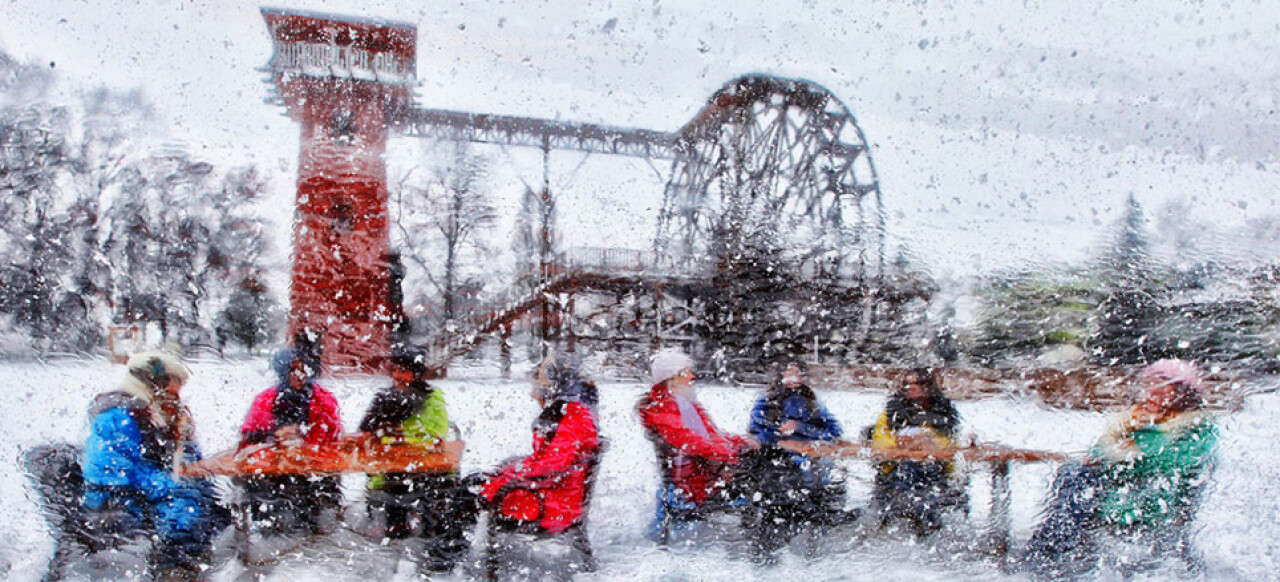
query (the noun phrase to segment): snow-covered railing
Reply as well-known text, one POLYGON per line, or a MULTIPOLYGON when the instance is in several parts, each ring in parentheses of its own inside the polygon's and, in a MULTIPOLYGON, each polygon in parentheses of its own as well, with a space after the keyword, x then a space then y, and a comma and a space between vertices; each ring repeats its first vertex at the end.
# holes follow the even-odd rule
POLYGON ((511 289, 504 296, 492 303, 498 307, 481 313, 459 327, 455 326, 434 340, 428 347, 432 361, 439 366, 445 365, 451 360, 466 353, 487 335, 514 321, 543 301, 551 300, 550 296, 569 283, 571 277, 569 273, 562 272, 527 290, 511 289))
POLYGON ((677 260, 666 254, 646 250, 591 247, 577 247, 556 255, 554 262, 546 266, 545 280, 532 288, 514 287, 487 302, 493 308, 477 311, 475 316, 453 324, 430 344, 429 349, 433 361, 444 366, 448 361, 469 351, 486 336, 513 322, 543 302, 553 302, 558 299, 554 296, 575 283, 575 278, 586 274, 631 275, 670 278, 684 278, 704 276, 712 272, 713 265, 709 261, 689 259, 677 260))

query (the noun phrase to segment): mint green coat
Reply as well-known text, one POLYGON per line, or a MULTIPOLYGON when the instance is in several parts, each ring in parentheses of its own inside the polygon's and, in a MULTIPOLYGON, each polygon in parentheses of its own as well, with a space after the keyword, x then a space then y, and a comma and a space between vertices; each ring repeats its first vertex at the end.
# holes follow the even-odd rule
POLYGON ((1196 497, 1212 471, 1218 434, 1212 418, 1198 411, 1188 411, 1161 423, 1140 428, 1132 433, 1133 446, 1123 448, 1131 454, 1124 460, 1114 460, 1114 453, 1106 453, 1107 443, 1099 443, 1090 455, 1106 465, 1099 511, 1103 522, 1111 526, 1145 528, 1162 526, 1176 519, 1197 502, 1196 497))

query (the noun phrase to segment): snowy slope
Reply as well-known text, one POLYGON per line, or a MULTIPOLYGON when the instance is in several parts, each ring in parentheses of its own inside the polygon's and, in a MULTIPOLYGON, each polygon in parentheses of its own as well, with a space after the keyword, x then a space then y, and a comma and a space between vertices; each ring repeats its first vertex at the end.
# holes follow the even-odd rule
MULTIPOLYGON (((793 574, 805 580, 862 579, 894 580, 1019 579, 1002 573, 991 562, 956 558, 944 548, 920 546, 898 539, 873 539, 857 545, 838 539, 822 540, 823 555, 807 562, 801 544, 783 556, 779 571, 758 570, 741 556, 742 544, 731 539, 709 540, 661 552, 640 534, 650 514, 657 476, 651 447, 643 436, 631 408, 645 387, 638 383, 603 383, 600 424, 613 445, 604 461, 590 531, 603 569, 588 579, 695 580, 744 580, 793 574)), ((124 369, 101 361, 48 364, 7 364, 0 371, 7 389, 0 398, 0 541, 0 566, 10 580, 38 580, 53 546, 15 461, 22 447, 57 440, 83 441, 88 431, 84 410, 93 393, 118 383, 124 369)), ((1280 398, 1268 395, 1249 402, 1243 411, 1224 421, 1219 471, 1201 512, 1196 542, 1206 555, 1211 580, 1262 580, 1280 570, 1280 486, 1273 477, 1280 472, 1280 455, 1255 445, 1277 441, 1280 430, 1271 419, 1280 413, 1280 398)), ((525 383, 501 381, 488 369, 459 371, 441 385, 446 392, 451 415, 468 440, 463 472, 485 469, 510 456, 529 452, 529 425, 536 413, 525 383)), ((958 404, 967 429, 982 439, 1028 447, 1080 452, 1090 445, 1106 419, 1101 414, 1053 411, 1025 401, 991 400, 958 404)), ((197 421, 199 438, 207 453, 229 447, 252 395, 271 381, 263 361, 197 362, 185 394, 197 421)), ((367 562, 391 559, 373 549, 334 551, 328 563, 281 563, 269 579, 358 579, 368 574, 367 562)), ((1015 543, 1026 539, 1051 475, 1051 466, 1016 466, 1013 471, 1015 543)), ((741 431, 757 391, 707 385, 699 395, 721 426, 741 431)), ((820 395, 850 434, 871 423, 885 396, 877 393, 829 392, 820 395)), ((340 397, 344 424, 354 427, 380 381, 363 378, 324 382, 340 397)), ((975 467, 972 476, 973 522, 985 524, 989 490, 987 473, 975 467)), ((850 505, 864 503, 872 474, 865 464, 850 462, 850 505)), ((412 569, 391 565, 383 577, 411 580, 412 569)), ((355 476, 346 480, 349 499, 356 497, 362 480, 355 476)), ((233 579, 239 566, 227 566, 214 579, 233 579)), ((1155 572, 1151 579, 1163 579, 1169 572, 1155 572)), ((466 579, 465 571, 450 579, 466 579)))

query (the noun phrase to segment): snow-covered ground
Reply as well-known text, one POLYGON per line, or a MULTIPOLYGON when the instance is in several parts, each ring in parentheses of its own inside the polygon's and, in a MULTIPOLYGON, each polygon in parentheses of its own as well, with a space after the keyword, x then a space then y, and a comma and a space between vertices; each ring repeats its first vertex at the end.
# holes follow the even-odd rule
MULTIPOLYGON (((641 534, 651 514, 657 476, 652 451, 635 418, 632 406, 646 387, 638 382, 603 382, 600 431, 611 440, 591 514, 591 537, 601 564, 600 573, 578 579, 703 580, 745 580, 786 576, 806 580, 891 580, 1020 579, 1001 572, 993 562, 964 557, 942 547, 915 544, 901 538, 876 538, 854 543, 839 539, 822 539, 822 554, 806 559, 802 544, 783 554, 779 566, 759 570, 742 556, 742 543, 731 538, 713 539, 660 551, 641 534)), ((0 368, 0 428, 0 568, 9 580, 38 580, 54 547, 16 461, 23 447, 54 441, 83 442, 88 430, 84 410, 94 393, 117 385, 124 368, 101 361, 84 362, 7 364, 0 368)), ((1274 580, 1280 565, 1280 455, 1267 446, 1280 439, 1280 397, 1269 395, 1250 400, 1241 412, 1223 419, 1219 469, 1199 515, 1196 543, 1205 555, 1209 580, 1274 580)), ((446 392, 451 416, 469 444, 463 462, 464 473, 489 468, 505 458, 529 452, 529 424, 537 412, 522 381, 502 381, 488 368, 454 371, 452 379, 438 383, 446 392)), ((989 400, 958 403, 966 428, 979 438, 1017 446, 1067 451, 1084 451, 1100 431, 1105 415, 1052 410, 1024 400, 989 400)), ((237 428, 252 396, 271 382, 264 360, 196 362, 184 396, 193 410, 201 443, 207 453, 227 448, 235 442, 237 428)), ((1054 467, 1019 465, 1012 470, 1014 543, 1027 539, 1054 467)), ((268 579, 364 579, 370 569, 351 565, 392 558, 369 547, 322 563, 301 561, 280 563, 268 579)), ((699 396, 720 426, 742 431, 758 390, 705 385, 699 396)), ((819 394, 850 434, 871 423, 883 402, 884 394, 833 390, 819 394)), ((373 377, 324 381, 340 398, 344 423, 351 430, 382 381, 373 377)), ((979 467, 972 467, 973 522, 986 524, 990 477, 979 467)), ((863 462, 849 462, 850 505, 863 504, 870 487, 871 471, 863 462)), ((412 569, 390 565, 383 571, 388 579, 411 579, 412 569)), ((361 478, 346 478, 349 502, 359 497, 361 478)), ((237 573, 237 564, 219 570, 214 579, 232 579, 237 573)), ((449 579, 466 579, 473 571, 463 569, 449 579)), ((1172 573, 1158 570, 1150 579, 1162 579, 1172 573)))

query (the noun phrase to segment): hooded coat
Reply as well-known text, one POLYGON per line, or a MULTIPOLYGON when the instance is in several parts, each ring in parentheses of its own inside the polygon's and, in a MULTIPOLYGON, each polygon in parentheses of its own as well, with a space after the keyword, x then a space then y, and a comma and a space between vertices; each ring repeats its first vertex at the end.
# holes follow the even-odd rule
POLYGON ((189 411, 178 402, 161 403, 150 386, 131 374, 127 376, 120 389, 100 394, 90 406, 90 433, 85 446, 82 468, 85 487, 83 505, 89 515, 121 509, 140 525, 153 530, 161 543, 156 565, 191 564, 207 551, 211 539, 225 524, 225 514, 218 506, 211 479, 179 478, 176 472, 181 465, 201 460, 189 411))
POLYGON ((1069 463, 1059 468, 1043 518, 1026 544, 1022 561, 1026 568, 1042 577, 1066 578, 1092 569, 1098 558, 1096 532, 1101 527, 1115 532, 1154 537, 1156 551, 1179 550, 1187 560, 1191 518, 1213 467, 1218 434, 1212 416, 1204 412, 1198 392, 1201 381, 1193 364, 1178 360, 1161 360, 1143 370, 1146 379, 1180 385, 1173 398, 1161 404, 1168 411, 1154 418, 1136 407, 1114 419, 1082 463, 1069 463))
POLYGON ((304 441, 313 445, 336 441, 342 433, 338 402, 332 393, 310 380, 301 391, 289 388, 290 366, 295 356, 292 350, 282 350, 273 358, 272 367, 278 378, 277 384, 260 393, 254 400, 240 430, 242 443, 253 444, 265 441, 279 428, 299 423, 304 441))
POLYGON ((1161 422, 1141 427, 1131 433, 1128 440, 1118 439, 1116 430, 1109 430, 1090 453, 1090 459, 1103 466, 1101 481, 1103 490, 1098 505, 1099 516, 1106 524, 1123 527, 1153 527, 1168 523, 1179 513, 1192 507, 1196 501, 1195 495, 1212 470, 1217 439, 1217 429, 1209 416, 1199 410, 1188 410, 1176 414, 1161 422))
MULTIPOLYGON (((376 395, 359 427, 361 432, 373 434, 386 444, 398 440, 427 448, 432 447, 444 440, 450 428, 445 399, 440 391, 421 382, 421 386, 414 386, 407 392, 394 388, 383 391, 376 395)), ((368 484, 368 489, 383 489, 389 477, 395 481, 412 477, 408 475, 397 474, 392 475, 371 475, 368 484)))
POLYGON ((544 399, 547 403, 533 425, 533 454, 508 464, 485 483, 481 495, 504 518, 518 522, 533 522, 546 532, 558 533, 581 521, 587 496, 591 463, 596 462, 600 444, 594 409, 597 399, 595 385, 582 377, 567 359, 559 358, 547 372, 554 385, 544 399))
POLYGON ((681 403, 664 381, 654 385, 636 407, 647 436, 655 445, 664 482, 671 485, 687 499, 700 506, 728 482, 725 468, 738 462, 738 452, 745 446, 741 437, 724 433, 715 425, 700 403, 685 400, 688 415, 682 414, 681 403))
MULTIPOLYGON (((967 495, 960 485, 951 481, 955 463, 938 461, 884 461, 877 464, 878 469, 873 488, 873 500, 883 513, 883 518, 906 518, 916 527, 919 534, 927 534, 941 528, 941 511, 967 505, 967 495)), ((891 395, 883 412, 869 432, 872 447, 879 449, 892 449, 897 447, 899 437, 908 431, 929 437, 937 447, 953 447, 959 428, 959 415, 951 401, 935 389, 925 402, 913 401, 902 390, 891 395)))
POLYGON ((763 397, 757 402, 751 413, 748 432, 753 435, 762 446, 776 445, 780 440, 819 441, 831 441, 841 438, 842 428, 838 420, 817 400, 807 398, 798 391, 788 391, 779 398, 763 397), (781 428, 788 421, 796 421, 796 429, 785 436, 779 432, 781 428))
POLYGON ((96 397, 90 408, 91 430, 86 444, 83 471, 87 489, 85 506, 92 509, 101 507, 111 495, 127 493, 136 494, 151 502, 167 499, 198 498, 208 492, 208 480, 185 480, 177 477, 176 470, 182 464, 201 460, 201 455, 186 407, 180 407, 177 417, 171 417, 159 406, 150 390, 136 378, 129 376, 120 390, 103 393, 96 397))
MULTIPOLYGON (((260 393, 254 400, 240 430, 242 446, 270 441, 281 427, 298 426, 300 437, 307 445, 320 445, 337 441, 342 431, 337 400, 332 394, 309 379, 300 390, 291 388, 289 384, 290 368, 295 359, 301 357, 292 350, 282 350, 273 357, 272 366, 278 378, 278 384, 260 393)), ((248 501, 251 521, 266 523, 265 530, 274 534, 316 533, 322 531, 321 516, 326 510, 335 509, 341 504, 342 493, 338 476, 284 475, 249 475, 237 479, 243 498, 248 501)))
POLYGON ((903 392, 899 391, 890 396, 885 408, 870 432, 870 438, 875 448, 888 449, 896 448, 899 433, 907 429, 919 430, 932 438, 939 447, 953 446, 955 437, 959 429, 959 415, 952 402, 939 392, 931 395, 927 403, 919 403, 912 400, 903 392))
POLYGON ((816 398, 811 389, 804 385, 793 390, 775 384, 756 404, 751 413, 748 431, 763 448, 750 465, 750 472, 757 483, 757 490, 784 493, 787 498, 806 497, 796 490, 816 490, 831 484, 831 464, 828 460, 810 458, 804 455, 773 447, 783 440, 805 442, 838 440, 842 434, 841 424, 816 398), (794 429, 788 433, 781 433, 782 425, 794 420, 794 429))

